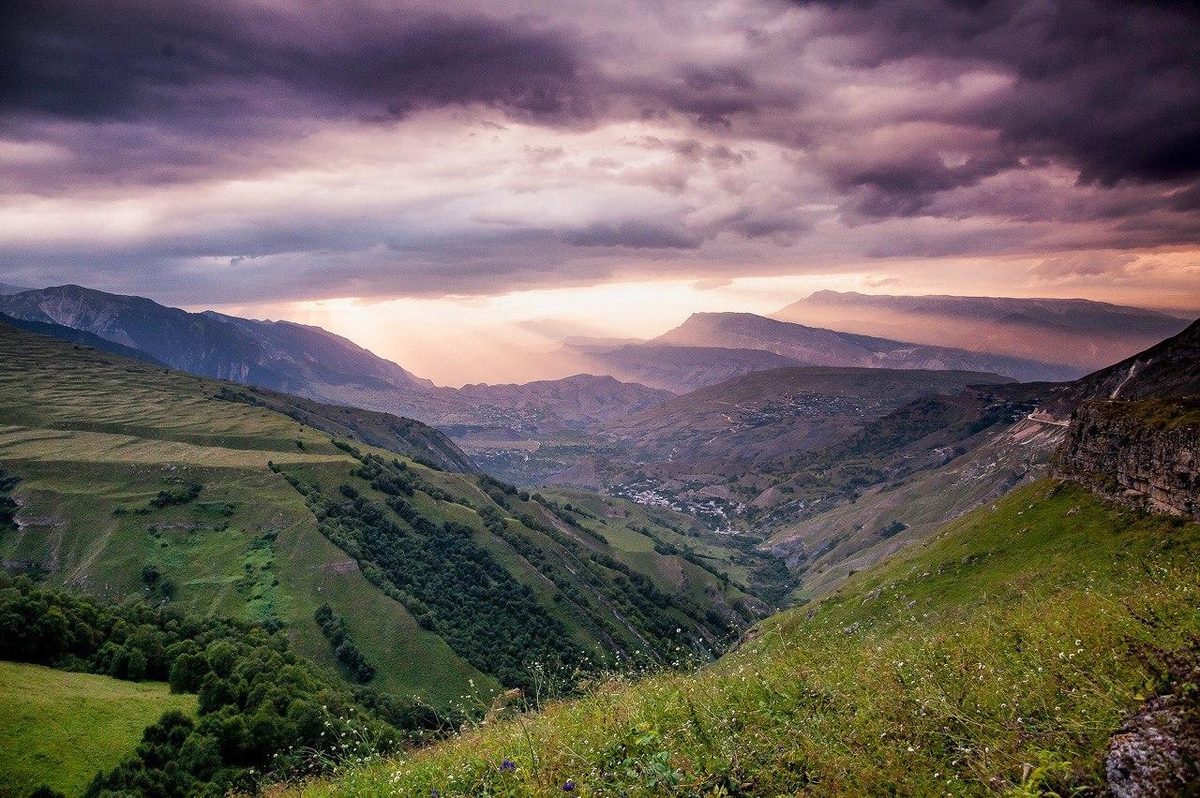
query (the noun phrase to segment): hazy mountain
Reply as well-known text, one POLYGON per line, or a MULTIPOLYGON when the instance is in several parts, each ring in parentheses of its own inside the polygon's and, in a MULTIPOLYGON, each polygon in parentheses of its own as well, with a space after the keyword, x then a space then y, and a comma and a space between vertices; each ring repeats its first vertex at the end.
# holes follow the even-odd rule
POLYGON ((1094 399, 1109 400, 1178 399, 1200 395, 1200 319, 1178 334, 1118 363, 1066 385, 1052 387, 1041 411, 1061 419, 1067 417, 1081 402, 1094 399))
POLYGON ((611 374, 622 380, 628 380, 682 394, 725 381, 750 372, 805 365, 799 361, 768 351, 756 349, 686 346, 626 342, 613 346, 598 342, 575 341, 571 346, 594 371, 611 374))
POLYGON ((26 288, 0 282, 0 296, 15 294, 30 290, 26 288))
POLYGON ((77 286, 61 286, 0 297, 0 312, 22 319, 52 323, 78 329, 146 353, 165 364, 191 373, 260 386, 328 401, 343 401, 353 389, 396 391, 432 388, 431 382, 417 378, 399 366, 321 328, 285 322, 247 320, 213 312, 191 313, 159 304, 144 298, 109 294, 77 286))
POLYGON ((1108 365, 1143 350, 1185 328, 1187 321, 1161 312, 1080 299, 1033 299, 949 296, 899 296, 819 291, 772 314, 776 319, 861 334, 892 337, 917 343, 963 348, 1037 360, 1052 360, 1078 369, 1076 376, 1108 365))
POLYGON ((654 343, 676 345, 758 349, 765 350, 812 365, 850 367, 979 371, 1000 374, 1020 380, 1066 380, 1078 375, 1075 370, 1038 361, 953 348, 924 345, 805 326, 747 313, 695 313, 680 326, 655 339, 654 343))
POLYGON ((487 409, 553 408, 554 415, 565 422, 601 421, 636 412, 658 405, 672 397, 671 393, 633 382, 624 382, 608 375, 580 374, 560 379, 538 381, 522 384, 472 384, 463 386, 455 392, 455 400, 470 410, 487 409))
POLYGON ((76 286, 64 286, 0 296, 0 312, 31 323, 59 325, 58 337, 72 338, 65 329, 93 337, 81 342, 98 345, 101 340, 126 348, 122 353, 142 352, 145 357, 188 372, 311 398, 416 418, 424 422, 467 428, 482 426, 527 437, 532 431, 555 431, 645 409, 670 397, 667 392, 618 381, 612 377, 584 375, 523 385, 471 385, 463 389, 441 388, 323 328, 282 321, 250 320, 209 311, 192 313, 139 297, 115 295, 76 286))
POLYGON ((415 403, 415 412, 468 445, 472 439, 482 439, 490 444, 496 441, 530 441, 557 437, 582 430, 591 424, 655 406, 672 397, 671 393, 638 384, 622 382, 610 376, 582 374, 555 380, 536 381, 524 384, 471 384, 458 389, 439 388, 420 396, 407 396, 400 401, 415 403))

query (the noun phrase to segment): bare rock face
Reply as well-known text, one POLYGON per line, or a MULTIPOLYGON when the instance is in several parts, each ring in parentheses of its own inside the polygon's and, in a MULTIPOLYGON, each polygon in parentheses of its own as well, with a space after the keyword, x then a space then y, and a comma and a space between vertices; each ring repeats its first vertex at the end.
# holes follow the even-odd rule
POLYGON ((1077 410, 1064 440, 1056 455, 1057 475, 1079 481, 1109 498, 1143 509, 1200 519, 1200 404, 1193 401, 1166 402, 1153 400, 1133 402, 1095 400, 1082 403, 1077 410))
POLYGON ((1106 760, 1106 777, 1110 794, 1116 798, 1165 798, 1184 795, 1193 795, 1200 791, 1200 700, 1194 687, 1200 668, 1193 666, 1189 672, 1175 675, 1172 680, 1177 686, 1177 693, 1150 699, 1111 740, 1106 760))

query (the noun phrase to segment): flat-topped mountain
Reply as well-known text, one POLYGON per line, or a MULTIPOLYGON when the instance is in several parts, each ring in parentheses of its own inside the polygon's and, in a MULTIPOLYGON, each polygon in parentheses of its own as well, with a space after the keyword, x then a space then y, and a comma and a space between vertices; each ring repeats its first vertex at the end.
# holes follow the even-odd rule
POLYGON ((948 346, 1038 360, 1049 360, 1077 368, 1080 374, 1103 367, 1141 351, 1186 328, 1188 321, 1162 312, 1081 299, 982 297, 937 295, 915 296, 875 295, 824 290, 792 304, 770 315, 780 320, 867 335, 891 337, 928 345, 948 346))
POLYGON ((720 383, 750 372, 805 365, 794 359, 760 349, 668 345, 642 342, 623 342, 610 346, 602 342, 577 342, 568 345, 598 372, 611 374, 619 378, 681 394, 720 383))
POLYGON ((765 350, 810 365, 849 367, 956 370, 985 372, 1005 375, 1020 380, 1065 380, 1079 375, 1071 369, 1044 362, 955 348, 926 345, 805 326, 747 313, 695 313, 678 327, 654 339, 654 343, 687 346, 742 348, 765 350))

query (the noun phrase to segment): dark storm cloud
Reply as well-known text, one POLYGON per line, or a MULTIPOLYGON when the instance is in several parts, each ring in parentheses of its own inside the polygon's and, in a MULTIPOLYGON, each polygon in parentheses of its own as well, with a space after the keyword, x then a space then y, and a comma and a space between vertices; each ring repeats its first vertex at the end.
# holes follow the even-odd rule
POLYGON ((1061 0, 1039 3, 1016 0, 863 0, 854 2, 802 2, 798 5, 824 9, 822 32, 848 37, 853 43, 844 55, 852 63, 867 69, 906 59, 925 60, 931 80, 950 77, 972 67, 989 67, 1014 77, 1012 87, 990 101, 970 107, 945 109, 940 118, 1000 131, 1002 144, 1024 155, 1062 157, 1079 169, 1082 181, 1111 185, 1123 179, 1167 181, 1200 175, 1200 6, 1186 2, 1135 3, 1112 0, 1061 0))
POLYGON ((89 267, 135 291, 150 273, 182 298, 189 288, 224 299, 329 293, 471 293, 605 278, 619 261, 686 261, 697 277, 751 272, 765 262, 1025 254, 1189 244, 1200 242, 1200 12, 1187 3, 1118 3, 1107 0, 877 0, 722 4, 613 0, 610 6, 531 0, 344 0, 268 1, 16 0, 0 11, 0 197, 6 211, 43 200, 61 201, 29 225, 0 224, 0 274, 15 282, 89 281, 89 267))
POLYGON ((522 23, 423 11, 383 11, 365 3, 316 3, 288 11, 223 3, 168 3, 127 0, 106 3, 20 0, 8 11, 0 45, 0 108, 7 114, 97 122, 150 122, 162 126, 185 120, 189 126, 234 126, 267 114, 305 112, 386 118, 401 116, 425 107, 478 102, 502 107, 519 116, 546 119, 588 114, 588 99, 580 84, 580 66, 564 38, 522 23))
POLYGON ((16 140, 50 142, 70 155, 64 164, 13 169, 0 178, 0 189, 42 189, 107 180, 150 185, 265 172, 286 162, 276 147, 333 124, 387 124, 424 109, 477 104, 500 109, 513 118, 559 125, 594 114, 588 82, 568 36, 528 22, 424 10, 382 10, 366 2, 314 3, 289 9, 218 2, 190 2, 17 0, 0 27, 0 133, 16 140))
POLYGON ((976 185, 983 179, 1015 165, 1016 159, 1005 153, 991 153, 984 157, 970 158, 962 165, 948 166, 933 152, 910 153, 902 160, 898 159, 876 164, 864 163, 843 164, 830 169, 835 185, 851 197, 854 211, 861 216, 873 219, 898 216, 913 216, 927 211, 938 194, 958 188, 976 185))

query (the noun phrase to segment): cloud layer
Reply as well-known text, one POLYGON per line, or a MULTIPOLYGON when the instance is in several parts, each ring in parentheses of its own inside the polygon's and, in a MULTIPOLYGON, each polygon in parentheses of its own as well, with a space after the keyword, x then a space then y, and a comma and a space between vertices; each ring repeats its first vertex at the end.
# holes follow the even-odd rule
MULTIPOLYGON (((1094 0, 922 0, 724 3, 621 0, 579 8, 548 0, 153 2, 146 0, 17 0, 0 27, 0 276, 15 283, 81 282, 186 303, 253 302, 340 296, 424 296, 478 294, 649 277, 712 279, 844 269, 880 258, 1038 258, 1045 264, 1019 275, 1023 281, 1131 278, 1132 252, 1196 250, 1200 233, 1200 14, 1191 3, 1094 0)), ((1184 280, 1166 268, 1154 280, 1184 280)))

